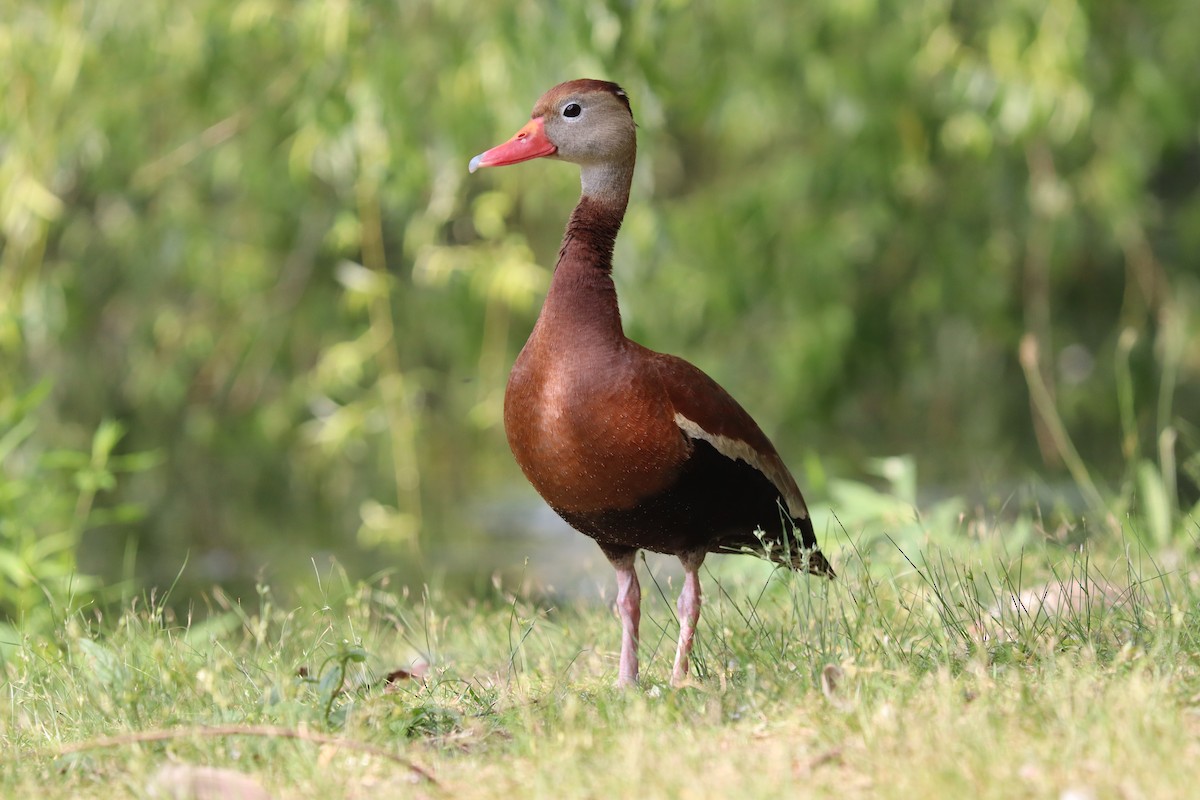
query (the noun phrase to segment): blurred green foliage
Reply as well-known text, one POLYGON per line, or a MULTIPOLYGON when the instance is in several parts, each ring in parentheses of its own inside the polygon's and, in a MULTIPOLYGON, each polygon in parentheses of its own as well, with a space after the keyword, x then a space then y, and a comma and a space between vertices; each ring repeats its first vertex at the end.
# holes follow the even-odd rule
POLYGON ((42 631, 103 593, 96 579, 80 571, 77 556, 85 532, 98 526, 132 524, 142 517, 139 507, 126 503, 102 504, 102 499, 116 488, 120 476, 153 468, 156 459, 152 453, 113 454, 124 433, 118 423, 103 421, 95 431, 88 450, 49 449, 37 435, 35 410, 48 393, 41 386, 25 395, 0 398, 0 663, 4 660, 8 647, 19 641, 18 630, 42 631))
POLYGON ((1200 411, 1200 48, 1200 4, 1181 2, 805 2, 530 2, 274 0, 45 0, 7 4, 0 33, 0 397, 20 397, 47 381, 53 392, 30 416, 37 448, 84 448, 105 419, 128 431, 114 452, 161 452, 161 463, 125 477, 103 500, 145 510, 140 521, 90 529, 83 560, 111 578, 133 535, 142 578, 168 581, 190 551, 196 581, 249 577, 264 565, 290 576, 321 548, 359 565, 415 565, 417 554, 469 550, 487 521, 486 502, 523 485, 505 447, 499 416, 506 373, 536 314, 577 184, 575 170, 548 161, 468 178, 467 159, 513 133, 546 87, 580 75, 616 79, 629 91, 640 126, 640 166, 616 264, 628 333, 651 347, 686 355, 731 389, 760 420, 818 500, 831 496, 822 474, 855 477, 872 456, 911 453, 929 484, 1003 506, 1030 472, 1077 484, 1084 461, 1102 492, 1133 508, 1139 481, 1178 507, 1176 492, 1195 494, 1200 411), (1044 383, 1047 405, 1031 397, 1030 378, 1044 383), (1055 420, 1079 450, 1065 453, 1055 420))

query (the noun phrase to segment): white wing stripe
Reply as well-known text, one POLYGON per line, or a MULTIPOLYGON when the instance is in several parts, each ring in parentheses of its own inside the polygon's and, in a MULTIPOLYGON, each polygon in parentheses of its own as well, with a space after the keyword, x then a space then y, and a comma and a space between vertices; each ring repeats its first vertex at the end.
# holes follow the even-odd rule
POLYGON ((676 412, 674 419, 679 428, 690 438, 706 441, 724 456, 733 460, 741 460, 763 473, 776 487, 786 502, 790 513, 793 517, 802 519, 808 516, 805 502, 792 487, 793 482, 785 467, 776 460, 762 460, 757 451, 744 441, 711 433, 695 422, 676 412))

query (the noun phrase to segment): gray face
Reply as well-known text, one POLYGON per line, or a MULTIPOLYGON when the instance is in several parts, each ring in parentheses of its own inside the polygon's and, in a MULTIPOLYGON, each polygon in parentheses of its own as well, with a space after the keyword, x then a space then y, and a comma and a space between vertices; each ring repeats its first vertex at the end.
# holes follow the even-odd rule
POLYGON ((632 161, 636 150, 636 133, 632 117, 623 102, 609 92, 598 91, 566 94, 560 97, 546 98, 545 107, 537 109, 543 114, 546 135, 557 148, 556 158, 583 165, 632 161))

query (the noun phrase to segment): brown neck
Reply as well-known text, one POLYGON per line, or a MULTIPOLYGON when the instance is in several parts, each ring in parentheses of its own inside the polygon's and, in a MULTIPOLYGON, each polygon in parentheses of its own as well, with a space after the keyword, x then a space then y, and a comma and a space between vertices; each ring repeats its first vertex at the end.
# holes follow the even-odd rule
POLYGON ((618 206, 609 205, 585 195, 580 200, 570 217, 560 249, 555 270, 556 275, 563 270, 587 269, 611 273, 613 249, 625 210, 624 201, 618 206))
POLYGON ((581 197, 569 220, 560 251, 556 272, 569 262, 577 261, 605 272, 611 271, 613 246, 628 204, 636 156, 632 152, 626 160, 581 164, 581 197))
POLYGON ((611 276, 613 248, 621 223, 628 197, 627 186, 622 196, 582 196, 567 225, 551 285, 539 322, 553 326, 563 325, 565 334, 578 344, 588 339, 610 343, 624 339, 615 288, 611 276))

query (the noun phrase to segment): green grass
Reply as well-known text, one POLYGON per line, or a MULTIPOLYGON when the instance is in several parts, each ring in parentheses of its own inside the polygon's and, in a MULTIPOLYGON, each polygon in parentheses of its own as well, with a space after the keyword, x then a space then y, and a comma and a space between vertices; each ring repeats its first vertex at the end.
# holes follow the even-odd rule
POLYGON ((671 610, 679 577, 669 569, 644 579, 643 684, 636 692, 613 689, 620 626, 606 605, 515 596, 501 586, 482 602, 409 595, 382 579, 359 585, 335 573, 316 578, 293 605, 280 606, 268 589, 240 604, 218 593, 191 623, 152 601, 136 603, 117 618, 82 610, 56 626, 52 638, 11 643, 6 656, 0 723, 0 797, 222 797, 185 792, 171 766, 210 765, 244 772, 276 797, 794 797, 799 794, 859 797, 1185 797, 1196 792, 1195 766, 1200 758, 1200 592, 1185 553, 1165 548, 1150 554, 1131 541, 1083 549, 1046 545, 1023 555, 1004 554, 988 541, 902 552, 886 539, 863 551, 843 540, 838 582, 809 581, 744 557, 713 558, 707 572, 693 687, 668 688, 676 625, 671 610), (387 673, 426 660, 425 677, 384 681, 387 673))

